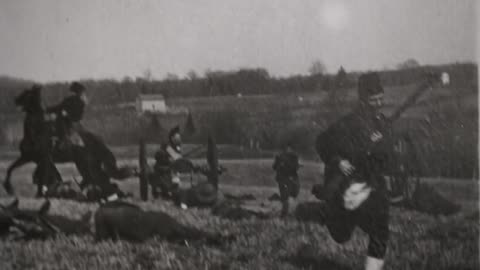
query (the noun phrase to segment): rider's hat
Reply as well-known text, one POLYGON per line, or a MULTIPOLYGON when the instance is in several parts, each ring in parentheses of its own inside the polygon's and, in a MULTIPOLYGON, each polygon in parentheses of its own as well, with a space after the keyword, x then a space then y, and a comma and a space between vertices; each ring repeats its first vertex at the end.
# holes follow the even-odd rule
POLYGON ((76 94, 80 94, 84 92, 85 92, 86 89, 84 85, 78 82, 73 82, 70 87, 70 91, 75 93, 76 94))
POLYGON ((384 92, 379 76, 376 72, 370 72, 361 75, 358 80, 358 93, 360 100, 366 100, 371 96, 379 94, 384 92))

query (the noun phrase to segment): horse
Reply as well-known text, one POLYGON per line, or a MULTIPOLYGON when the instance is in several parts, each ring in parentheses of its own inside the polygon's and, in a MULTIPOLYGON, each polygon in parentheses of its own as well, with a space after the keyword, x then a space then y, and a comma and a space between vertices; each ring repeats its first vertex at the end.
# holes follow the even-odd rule
POLYGON ((20 143, 20 157, 16 160, 8 167, 5 179, 3 185, 8 194, 14 193, 10 180, 13 171, 27 163, 34 162, 37 166, 33 174, 33 178, 38 187, 37 195, 43 196, 42 185, 49 186, 61 181, 61 177, 53 163, 59 163, 74 162, 83 179, 82 186, 90 184, 98 185, 106 188, 110 183, 110 177, 115 179, 122 180, 132 175, 132 171, 128 168, 121 168, 117 167, 116 160, 113 154, 99 137, 85 130, 79 132, 80 138, 84 141, 84 146, 72 145, 65 149, 60 149, 52 143, 55 128, 53 123, 47 121, 45 113, 41 100, 41 87, 35 86, 30 89, 25 90, 15 98, 15 105, 21 108, 25 113, 24 128, 24 136, 20 143))
POLYGON ((160 211, 145 211, 136 205, 126 202, 118 201, 108 202, 100 206, 94 215, 95 219, 95 237, 96 241, 110 240, 119 240, 121 239, 133 242, 143 242, 151 238, 156 236, 171 242, 184 243, 188 245, 188 241, 201 242, 214 246, 220 246, 226 242, 233 240, 232 236, 225 236, 220 234, 208 232, 180 223, 176 219, 164 212, 160 211))
POLYGON ((70 235, 79 235, 92 233, 91 232, 89 223, 92 216, 92 212, 88 212, 79 219, 72 219, 59 215, 54 215, 48 214, 51 204, 48 200, 44 201, 38 210, 34 210, 18 209, 19 202, 17 198, 13 202, 6 206, 0 205, 0 237, 10 236, 13 228, 20 232, 20 239, 45 239, 59 234, 70 235))

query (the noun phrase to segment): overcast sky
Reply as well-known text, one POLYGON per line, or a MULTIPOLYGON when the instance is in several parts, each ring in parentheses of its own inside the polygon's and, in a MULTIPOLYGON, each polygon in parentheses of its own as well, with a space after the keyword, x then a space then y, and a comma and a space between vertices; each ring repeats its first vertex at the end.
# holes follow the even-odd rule
POLYGON ((475 60, 476 22, 476 0, 279 0, 64 0, 1 0, 0 5, 0 74, 33 79, 41 82, 87 78, 116 78, 142 76, 145 70, 150 69, 154 78, 163 79, 168 71, 183 77, 191 69, 202 75, 206 69, 219 70, 231 70, 243 67, 265 67, 273 76, 286 76, 294 74, 306 74, 312 62, 317 59, 324 62, 329 72, 335 72, 341 64, 348 70, 380 69, 386 67, 394 67, 397 63, 413 57, 423 64, 432 64, 475 60))

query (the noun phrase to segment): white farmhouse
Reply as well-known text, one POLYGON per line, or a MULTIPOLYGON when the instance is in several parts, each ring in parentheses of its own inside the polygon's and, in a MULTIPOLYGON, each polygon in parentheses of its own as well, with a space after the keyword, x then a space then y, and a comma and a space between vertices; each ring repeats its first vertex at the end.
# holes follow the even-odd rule
POLYGON ((167 107, 166 105, 164 96, 160 94, 141 94, 137 97, 136 104, 136 108, 138 113, 150 112, 165 113, 167 112, 167 107))

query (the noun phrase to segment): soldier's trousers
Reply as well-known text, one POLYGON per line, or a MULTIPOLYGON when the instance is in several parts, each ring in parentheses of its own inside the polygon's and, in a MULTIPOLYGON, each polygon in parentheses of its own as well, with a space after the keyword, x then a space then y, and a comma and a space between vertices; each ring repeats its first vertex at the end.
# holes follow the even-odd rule
POLYGON ((288 201, 290 197, 295 198, 298 196, 300 190, 300 186, 299 182, 298 177, 294 176, 277 176, 277 182, 279 187, 280 199, 282 203, 282 215, 288 215, 289 205, 288 201))
POLYGON ((389 204, 388 199, 384 193, 374 190, 369 197, 360 207, 353 211, 347 210, 343 207, 343 202, 337 201, 328 202, 326 206, 325 221, 326 225, 333 239, 339 243, 344 243, 350 239, 353 231, 356 226, 360 227, 364 232, 368 234, 369 239, 368 250, 368 256, 382 259, 385 256, 387 244, 389 237, 389 230, 388 226, 389 220, 389 204))
POLYGON ((152 189, 152 196, 157 199, 160 195, 164 198, 171 198, 173 194, 173 193, 177 192, 178 186, 177 184, 173 183, 172 182, 171 178, 172 178, 170 173, 164 173, 154 172, 150 177, 150 182, 152 189))

